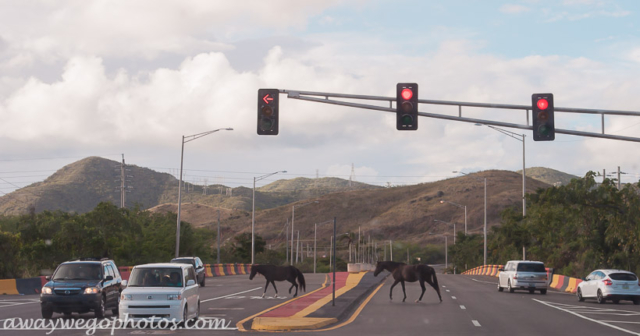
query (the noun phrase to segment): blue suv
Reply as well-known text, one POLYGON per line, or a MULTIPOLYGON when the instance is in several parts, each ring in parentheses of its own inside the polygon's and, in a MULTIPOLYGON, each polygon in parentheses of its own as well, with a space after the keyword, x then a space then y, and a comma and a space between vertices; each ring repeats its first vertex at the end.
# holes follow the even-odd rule
POLYGON ((66 317, 74 313, 84 313, 94 311, 96 318, 104 318, 106 310, 111 309, 113 315, 117 316, 120 297, 122 278, 114 262, 108 259, 95 259, 87 258, 62 263, 57 267, 52 276, 46 278, 48 281, 42 289, 40 297, 42 317, 47 319, 52 317, 53 313, 63 313, 66 317))

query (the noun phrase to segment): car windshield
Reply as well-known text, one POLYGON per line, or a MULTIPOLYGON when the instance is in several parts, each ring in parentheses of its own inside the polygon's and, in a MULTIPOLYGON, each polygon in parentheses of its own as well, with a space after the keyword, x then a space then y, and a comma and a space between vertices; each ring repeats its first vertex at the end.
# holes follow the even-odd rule
POLYGON ((636 275, 629 273, 613 273, 608 276, 613 280, 624 281, 636 281, 637 279, 636 275))
POLYGON ((63 264, 58 268, 53 277, 53 280, 102 280, 102 274, 101 272, 102 268, 101 264, 92 264, 75 263, 71 264, 63 264))
POLYGON ((167 267, 165 268, 137 268, 132 271, 129 282, 128 287, 183 287, 183 277, 181 268, 172 267, 174 268, 167 267))
POLYGON ((517 271, 522 272, 546 272, 544 265, 539 263, 519 263, 517 269, 517 271))

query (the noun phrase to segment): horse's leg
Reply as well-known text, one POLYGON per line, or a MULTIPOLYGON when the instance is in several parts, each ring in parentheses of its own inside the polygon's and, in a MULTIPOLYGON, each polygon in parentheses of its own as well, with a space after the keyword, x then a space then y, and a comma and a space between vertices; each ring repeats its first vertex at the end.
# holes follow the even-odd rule
POLYGON ((298 285, 295 280, 295 278, 293 281, 289 280, 292 284, 292 285, 289 289, 289 293, 291 293, 292 288, 296 287, 295 288, 295 292, 293 296, 293 297, 297 297, 298 291, 298 285))
POLYGON ((422 292, 418 300, 414 301, 417 303, 421 301, 425 292, 426 288, 424 283, 424 279, 421 278, 420 280, 420 284, 422 291, 422 292))
POLYGON ((434 288, 437 293, 439 297, 440 302, 442 302, 441 294, 440 291, 439 286, 437 283, 437 279, 435 273, 435 271, 434 271, 427 274, 426 281, 434 288), (433 280, 432 282, 432 278, 433 276, 433 280))
POLYGON ((393 289, 399 282, 399 280, 395 280, 390 289, 390 295, 389 293, 390 299, 391 301, 392 299, 392 293, 393 289))
POLYGON ((404 297, 402 301, 403 302, 405 302, 406 298, 405 283, 403 279, 401 282, 401 283, 403 291, 404 297))
POLYGON ((269 284, 269 280, 267 280, 266 283, 263 294, 262 293, 262 297, 263 299, 266 293, 266 289, 267 290, 269 284))
POLYGON ((275 293, 274 297, 277 298, 278 292, 273 279, 272 281, 271 279, 271 283, 275 291, 275 293))

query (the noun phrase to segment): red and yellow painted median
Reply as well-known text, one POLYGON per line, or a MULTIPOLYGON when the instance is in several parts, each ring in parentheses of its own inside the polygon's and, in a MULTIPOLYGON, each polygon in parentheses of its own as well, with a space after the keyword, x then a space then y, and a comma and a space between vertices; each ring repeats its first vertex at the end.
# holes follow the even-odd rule
MULTIPOLYGON (((333 286, 328 285, 329 275, 323 285, 318 289, 309 293, 276 306, 250 317, 238 323, 238 329, 244 330, 243 324, 250 321, 251 330, 272 331, 315 330, 337 322, 339 320, 335 317, 318 317, 310 316, 324 306, 331 303, 333 296, 333 286)), ((336 275, 335 290, 336 299, 358 286, 367 272, 350 273, 346 272, 338 272, 336 275)))

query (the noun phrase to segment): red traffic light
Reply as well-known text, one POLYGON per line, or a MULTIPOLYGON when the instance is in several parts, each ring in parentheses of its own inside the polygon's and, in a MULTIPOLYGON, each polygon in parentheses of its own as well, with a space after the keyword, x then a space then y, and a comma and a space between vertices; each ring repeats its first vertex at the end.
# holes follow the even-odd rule
POLYGON ((404 88, 401 93, 402 98, 405 100, 409 100, 413 97, 413 93, 411 89, 405 88, 404 88))
POLYGON ((540 110, 544 110, 548 108, 549 104, 547 100, 545 99, 539 99, 537 102, 537 106, 540 110))

